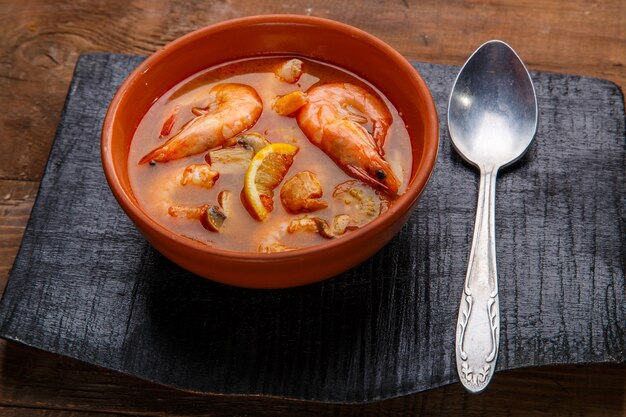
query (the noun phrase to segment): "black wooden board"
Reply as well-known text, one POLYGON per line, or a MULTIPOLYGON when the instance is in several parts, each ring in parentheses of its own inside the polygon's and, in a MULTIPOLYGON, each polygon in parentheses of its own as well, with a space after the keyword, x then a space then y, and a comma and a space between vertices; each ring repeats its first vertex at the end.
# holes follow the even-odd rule
MULTIPOLYGON (((446 125, 447 98, 458 68, 431 64, 415 64, 430 87, 440 112, 441 142, 435 173, 409 222, 391 243, 369 260, 341 276, 306 287, 271 291, 239 289, 216 284, 180 269, 150 247, 119 208, 105 182, 99 158, 100 129, 107 106, 120 83, 143 58, 92 53, 79 59, 57 135, 35 204, 0 307, 0 337, 178 388, 211 393, 256 394, 335 402, 362 402, 404 395, 457 381, 454 357, 454 331, 474 219, 478 175, 452 151, 446 125)), ((626 163, 623 97, 617 86, 607 81, 568 75, 540 73, 533 75, 539 100, 540 117, 537 137, 524 160, 502 174, 498 182, 496 218, 501 310, 501 347, 497 370, 560 363, 620 362, 626 361, 625 226, 625 179, 626 163)))

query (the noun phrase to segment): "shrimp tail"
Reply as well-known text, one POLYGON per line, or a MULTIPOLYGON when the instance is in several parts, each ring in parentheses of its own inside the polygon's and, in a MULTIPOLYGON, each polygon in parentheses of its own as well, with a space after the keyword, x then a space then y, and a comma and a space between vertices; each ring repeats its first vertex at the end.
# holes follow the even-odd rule
POLYGON ((205 143, 200 141, 193 143, 186 137, 180 133, 171 138, 164 144, 154 149, 144 156, 139 162, 140 165, 149 162, 166 162, 193 154, 203 152, 205 143))
POLYGON ((159 161, 163 159, 165 155, 165 154, 162 147, 158 147, 147 154, 139 161, 139 165, 140 165, 153 161, 159 161))

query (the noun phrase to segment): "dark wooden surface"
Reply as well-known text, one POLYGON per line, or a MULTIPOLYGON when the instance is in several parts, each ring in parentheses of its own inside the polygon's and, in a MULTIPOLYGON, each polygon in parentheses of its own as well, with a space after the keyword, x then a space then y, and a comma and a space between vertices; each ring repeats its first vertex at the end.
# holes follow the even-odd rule
MULTIPOLYGON (((626 86, 625 62, 626 52, 626 5, 620 0, 596 2, 578 1, 564 3, 535 0, 503 2, 410 2, 365 1, 358 7, 332 1, 290 2, 172 2, 162 1, 86 2, 2 1, 0 5, 0 127, 0 280, 5 281, 15 256, 48 154, 76 58, 81 51, 105 51, 146 54, 170 40, 192 29, 227 18, 259 13, 288 12, 330 17, 363 28, 387 41, 408 57, 425 61, 461 64, 476 45, 491 38, 502 38, 513 45, 531 69, 600 76, 626 86)), ((93 415, 103 413, 155 415, 230 415, 234 414, 337 415, 429 415, 433 414, 500 415, 625 415, 625 366, 562 367, 512 371, 499 374, 487 394, 480 396, 465 395, 457 384, 406 398, 360 407, 326 406, 272 400, 190 396, 12 344, 1 343, 3 365, 0 404, 4 415, 93 415)))

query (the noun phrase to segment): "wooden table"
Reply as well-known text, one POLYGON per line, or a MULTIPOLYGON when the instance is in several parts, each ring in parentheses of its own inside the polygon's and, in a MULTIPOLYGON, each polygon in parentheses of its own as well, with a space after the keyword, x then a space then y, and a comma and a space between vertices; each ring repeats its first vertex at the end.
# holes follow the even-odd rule
MULTIPOLYGON (((380 37, 412 60, 460 65, 479 44, 493 38, 504 39, 516 49, 530 69, 595 76, 610 79, 623 88, 626 84, 626 3, 622 0, 590 1, 511 0, 503 3, 489 0, 364 1, 357 3, 334 0, 284 1, 256 0, 190 1, 146 0, 96 1, 0 0, 0 201, 0 289, 4 287, 37 192, 76 60, 81 52, 100 51, 146 55, 187 32, 218 21, 248 15, 274 13, 310 14, 346 22, 380 37)), ((251 397, 205 396, 180 392, 48 353, 0 341, 0 416, 202 415, 335 415, 339 416, 454 415, 626 415, 626 365, 560 366, 497 373, 488 391, 480 396, 469 395, 457 384, 408 397, 364 405, 330 405, 251 397)))

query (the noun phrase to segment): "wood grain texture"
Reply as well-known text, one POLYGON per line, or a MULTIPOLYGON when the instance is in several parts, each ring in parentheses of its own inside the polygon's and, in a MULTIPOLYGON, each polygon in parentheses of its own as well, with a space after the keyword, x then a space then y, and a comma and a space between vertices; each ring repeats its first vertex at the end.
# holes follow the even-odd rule
MULTIPOLYGON (((585 366, 565 366, 518 370, 498 374, 485 395, 468 395, 458 383, 412 396, 369 404, 349 405, 324 404, 257 397, 205 396, 174 390, 45 352, 10 344, 4 351, 0 398, 6 408, 20 410, 15 415, 40 415, 23 411, 32 410, 35 403, 39 409, 54 409, 54 414, 39 414, 47 416, 82 416, 81 410, 118 415, 172 416, 229 416, 238 415, 269 416, 325 416, 376 417, 462 415, 470 417, 507 415, 525 417, 529 415, 562 416, 620 416, 626 404, 624 389, 626 385, 626 366, 591 365, 585 366)), ((93 414, 85 412, 86 417, 93 414)))
POLYGON ((39 182, 15 181, 8 180, 6 181, 0 181, 0 261, 0 291, 4 290, 9 271, 18 248, 33 204, 38 190, 39 182))
MULTIPOLYGON (((439 107, 442 139, 437 164, 431 180, 407 226, 373 258, 336 278, 306 287, 275 291, 257 291, 222 286, 199 278, 173 265, 149 246, 123 214, 108 189, 100 167, 99 148, 100 128, 110 99, 127 74, 141 61, 141 57, 94 54, 79 59, 64 113, 26 233, 0 307, 0 335, 11 340, 182 389, 222 394, 266 395, 322 401, 354 403, 384 399, 437 387, 457 380, 453 350, 454 328, 476 201, 477 177, 452 150, 445 122, 448 90, 459 68, 442 65, 417 64, 439 107)), ((624 229, 625 137, 623 97, 613 83, 602 80, 536 72, 533 76, 539 103, 539 129, 534 143, 522 162, 501 174, 496 211, 502 319, 499 370, 558 363, 623 362, 626 358, 626 293, 624 289, 624 241, 615 238, 624 229)))
MULTIPOLYGON (((461 64, 477 45, 487 39, 500 38, 512 44, 531 69, 590 75, 611 79, 623 88, 626 84, 625 56, 626 52, 626 3, 620 0, 563 2, 534 0, 508 1, 364 1, 355 6, 329 0, 274 2, 269 0, 212 2, 120 1, 97 2, 64 0, 55 2, 1 0, 0 8, 0 178, 37 180, 41 177, 76 60, 81 51, 106 51, 146 54, 183 33, 223 19, 251 14, 285 12, 317 15, 350 23, 382 38, 408 57, 424 61, 461 64)), ((611 377, 626 375, 624 366, 587 366, 578 368, 562 367, 506 372, 498 375, 489 391, 479 397, 463 394, 457 384, 402 399, 382 402, 380 415, 428 415, 626 415, 624 379, 611 377)), ((13 408, 2 409, 2 415, 94 415, 85 411, 63 411, 65 404, 57 395, 57 387, 73 366, 86 366, 81 378, 71 380, 64 388, 77 398, 68 407, 74 410, 110 409, 93 400, 88 387, 91 381, 110 376, 102 389, 102 403, 115 402, 124 388, 135 387, 135 379, 116 375, 66 359, 58 361, 56 357, 9 344, 10 348, 23 354, 11 357, 25 366, 5 369, 0 394, 0 404, 15 404, 6 392, 30 393, 28 397, 13 408), (29 375, 49 373, 51 378, 32 380, 29 375)), ((177 397, 177 408, 159 409, 160 397, 147 394, 155 386, 139 382, 134 394, 154 398, 153 408, 129 407, 117 409, 122 414, 163 415, 198 415, 201 409, 208 415, 267 415, 272 411, 286 415, 363 415, 363 407, 323 406, 299 407, 300 402, 272 408, 272 400, 253 405, 254 401, 191 396, 164 389, 162 396, 177 397)), ((0 282, 6 282, 34 196, 26 198, 9 198, 3 202, 0 232, 0 282)), ((16 182, 0 181, 5 190, 14 186, 16 182)), ((8 348, 6 343, 0 340, 0 353, 8 348)))
POLYGON ((104 51, 145 55, 187 32, 221 20, 254 14, 283 13, 307 14, 339 20, 366 30, 384 40, 410 59, 460 65, 478 45, 491 38, 501 38, 513 46, 531 69, 599 76, 626 86, 626 3, 620 0, 592 2, 585 0, 568 1, 511 0, 500 2, 485 0, 457 1, 374 0, 359 2, 358 6, 333 0, 303 0, 286 2, 269 0, 198 1, 178 2, 170 0, 64 1, 29 0, 15 1, 2 0, 0 11, 0 101, 3 105, 0 120, 6 139, 0 142, 0 179, 21 179, 38 180, 42 173, 75 62, 81 51, 104 51))

